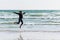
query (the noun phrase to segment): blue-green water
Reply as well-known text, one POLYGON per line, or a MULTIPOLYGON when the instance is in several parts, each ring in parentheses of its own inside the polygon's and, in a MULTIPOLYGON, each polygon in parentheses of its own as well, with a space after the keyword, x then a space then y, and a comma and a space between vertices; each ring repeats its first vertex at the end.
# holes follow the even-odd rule
MULTIPOLYGON (((60 10, 22 10, 22 11, 27 13, 25 14, 23 19, 24 23, 22 27, 22 29, 33 30, 60 30, 60 15, 60 10), (49 22, 50 24, 55 23, 59 24, 59 25, 54 25, 56 24, 50 25, 49 26, 49 22), (42 24, 46 24, 47 22, 47 25, 40 25, 42 24)), ((19 25, 17 24, 5 24, 8 23, 12 22, 13 23, 18 21, 18 15, 17 15, 12 12, 19 12, 21 10, 0 10, 0 28, 19 28, 19 25), (2 23, 3 23, 3 24, 2 25, 2 23)))

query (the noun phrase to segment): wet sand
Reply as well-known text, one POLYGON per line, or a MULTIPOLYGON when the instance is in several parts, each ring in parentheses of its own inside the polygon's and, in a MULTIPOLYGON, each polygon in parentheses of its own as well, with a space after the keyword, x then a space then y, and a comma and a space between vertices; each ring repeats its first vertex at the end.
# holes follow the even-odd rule
POLYGON ((27 32, 19 32, 13 31, 15 32, 11 31, 0 31, 0 40, 60 40, 60 32, 56 32, 50 31, 51 32, 46 31, 42 31, 36 32, 37 31, 33 32, 31 31, 29 32, 25 31, 27 32))

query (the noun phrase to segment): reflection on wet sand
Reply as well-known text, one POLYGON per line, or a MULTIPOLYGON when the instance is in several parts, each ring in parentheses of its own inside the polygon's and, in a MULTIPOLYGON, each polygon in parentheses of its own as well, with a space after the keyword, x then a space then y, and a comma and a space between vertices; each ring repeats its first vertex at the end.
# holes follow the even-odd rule
POLYGON ((23 38, 21 34, 21 31, 18 39, 19 40, 23 40, 23 38))

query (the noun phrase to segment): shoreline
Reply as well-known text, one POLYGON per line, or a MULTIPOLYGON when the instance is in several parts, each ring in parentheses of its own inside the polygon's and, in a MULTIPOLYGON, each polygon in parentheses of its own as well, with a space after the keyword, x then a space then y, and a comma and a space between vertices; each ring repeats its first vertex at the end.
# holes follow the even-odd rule
POLYGON ((60 32, 60 31, 47 31, 41 30, 43 31, 39 30, 40 31, 36 30, 37 31, 33 30, 19 30, 21 31, 17 30, 0 30, 0 32, 50 32, 51 33, 56 32, 54 33, 59 32, 60 32))

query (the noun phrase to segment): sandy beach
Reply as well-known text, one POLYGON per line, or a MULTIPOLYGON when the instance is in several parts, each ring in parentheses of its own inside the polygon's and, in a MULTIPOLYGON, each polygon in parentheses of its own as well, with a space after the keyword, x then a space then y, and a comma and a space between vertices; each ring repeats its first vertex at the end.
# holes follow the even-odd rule
POLYGON ((18 31, 10 30, 6 31, 8 30, 3 31, 5 30, 1 30, 0 33, 0 40, 60 40, 60 32, 58 31, 59 32, 53 31, 31 31, 29 32, 25 30, 26 31, 21 30, 17 32, 18 31), (21 32, 20 33, 20 31, 21 31, 21 32), (23 31, 23 32, 22 33, 22 31, 23 31))

